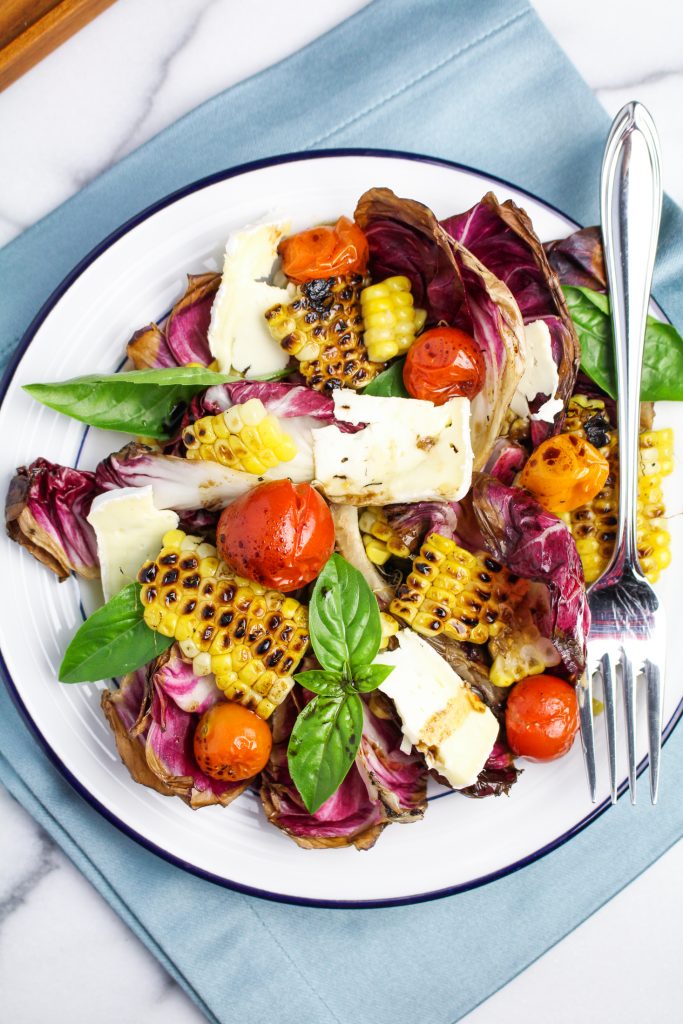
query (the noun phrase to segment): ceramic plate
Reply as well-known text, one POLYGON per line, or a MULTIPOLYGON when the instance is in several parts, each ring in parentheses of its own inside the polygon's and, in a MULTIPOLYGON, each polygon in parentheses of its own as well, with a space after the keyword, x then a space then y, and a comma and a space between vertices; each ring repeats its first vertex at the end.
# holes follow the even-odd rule
MULTIPOLYGON (((341 850, 305 851, 265 821, 257 796, 248 792, 229 807, 193 811, 178 799, 163 797, 130 781, 98 703, 104 685, 60 685, 56 678, 63 651, 84 616, 101 600, 97 587, 72 578, 62 584, 18 546, 5 540, 1 558, 15 599, 4 603, 0 636, 9 688, 56 765, 88 801, 132 838, 184 868, 228 886, 275 899, 316 904, 365 906, 426 899, 477 886, 518 868, 570 838, 608 806, 606 770, 600 773, 599 805, 590 805, 578 743, 567 757, 548 766, 528 765, 508 799, 468 800, 435 785, 424 821, 388 828, 371 851, 341 850)), ((234 229, 272 214, 290 215, 296 229, 352 212, 359 195, 371 186, 384 186, 428 204, 440 218, 471 206, 489 189, 526 207, 542 240, 566 235, 576 226, 566 217, 522 191, 467 168, 407 155, 346 151, 340 153, 287 157, 238 169, 195 184, 140 215, 105 242, 63 283, 27 335, 5 390, 0 415, 2 485, 4 490, 16 466, 40 457, 88 469, 125 442, 123 435, 90 430, 31 401, 20 389, 21 384, 117 370, 132 330, 163 316, 183 289, 186 273, 218 269, 226 237, 234 229)), ((683 605, 683 533, 683 520, 672 518, 674 570, 664 574, 660 592, 668 609, 683 605)), ((680 711, 683 675, 669 674, 664 717, 670 731, 680 711)), ((658 424, 678 424, 677 438, 683 436, 683 410, 662 406, 658 411, 658 424)), ((683 489, 680 461, 668 483, 668 509, 683 489)), ((599 730, 598 765, 606 765, 603 732, 599 730)), ((644 727, 638 752, 645 757, 644 727)), ((667 784, 666 759, 663 755, 663 786, 667 784)))

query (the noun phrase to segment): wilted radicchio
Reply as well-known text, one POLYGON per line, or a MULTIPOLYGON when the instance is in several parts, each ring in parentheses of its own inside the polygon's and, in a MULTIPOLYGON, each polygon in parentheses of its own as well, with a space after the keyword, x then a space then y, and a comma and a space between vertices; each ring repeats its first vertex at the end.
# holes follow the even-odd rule
POLYGON ((398 503, 385 506, 384 511, 389 524, 398 534, 404 544, 412 551, 416 550, 426 537, 433 532, 455 540, 457 535, 459 503, 453 502, 424 501, 412 503, 398 503))
POLYGON ((196 363, 206 366, 213 360, 208 345, 208 331, 213 301, 220 283, 220 275, 216 273, 206 273, 199 275, 188 275, 188 285, 185 293, 172 308, 164 325, 151 324, 135 332, 127 347, 127 353, 136 369, 159 368, 196 363))
POLYGON ((521 773, 521 770, 516 768, 511 751, 503 740, 499 739, 495 745, 476 781, 473 785, 459 791, 462 795, 477 798, 506 795, 521 773))
POLYGON ((486 374, 483 389, 471 404, 471 429, 475 471, 483 468, 524 371, 526 343, 520 310, 510 290, 462 244, 449 236, 428 208, 412 200, 400 199, 387 189, 373 189, 363 194, 354 215, 368 238, 372 271, 377 278, 402 273, 410 279, 416 306, 426 308, 430 322, 444 321, 473 335, 484 358, 486 374))
POLYGON ((501 437, 495 442, 487 463, 483 471, 508 486, 512 484, 516 476, 522 469, 528 457, 527 451, 519 444, 505 437, 501 437))
POLYGON ((551 638, 570 674, 578 677, 585 667, 586 639, 590 621, 582 565, 575 543, 566 525, 553 514, 544 510, 524 489, 507 487, 490 477, 482 475, 475 483, 473 490, 473 508, 489 551, 512 572, 523 578, 545 584, 549 593, 549 620, 542 632, 551 638))
POLYGON ((566 238, 546 243, 544 248, 550 264, 558 276, 560 284, 570 286, 580 286, 603 292, 607 290, 607 284, 604 263, 601 232, 599 227, 593 226, 576 231, 566 238))
POLYGON ((426 768, 420 755, 402 753, 400 749, 402 733, 392 720, 378 718, 365 704, 363 736, 356 760, 339 789, 313 815, 307 811, 291 779, 287 764, 287 746, 297 713, 310 696, 297 688, 297 696, 278 708, 273 717, 273 748, 269 763, 262 773, 261 798, 268 819, 288 834, 303 848, 328 848, 354 845, 359 849, 370 849, 387 824, 417 820, 422 817, 426 808, 426 768))
POLYGON ((114 733, 119 753, 134 780, 168 796, 179 796, 193 808, 216 804, 227 805, 248 787, 249 780, 234 783, 217 780, 205 775, 196 764, 192 750, 194 732, 201 714, 223 697, 207 681, 195 678, 175 646, 146 668, 124 677, 118 691, 105 691, 102 696, 102 707, 114 733), (197 707, 194 711, 186 710, 181 705, 197 707))
POLYGON ((59 465, 40 458, 27 467, 20 467, 10 483, 7 495, 5 512, 7 532, 12 539, 19 543, 64 581, 72 571, 86 578, 99 577, 99 566, 95 534, 87 519, 93 499, 99 492, 95 474, 59 465))

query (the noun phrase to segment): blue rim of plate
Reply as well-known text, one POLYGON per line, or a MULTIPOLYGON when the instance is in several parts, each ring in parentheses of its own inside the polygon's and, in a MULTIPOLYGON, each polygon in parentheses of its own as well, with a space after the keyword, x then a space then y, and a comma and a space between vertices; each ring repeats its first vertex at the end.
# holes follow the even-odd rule
MULTIPOLYGON (((479 888, 513 873, 535 862, 566 843, 603 814, 612 804, 606 799, 572 827, 542 847, 509 865, 464 883, 410 896, 372 900, 332 900, 282 895, 235 882, 197 867, 174 855, 138 833, 115 815, 76 778, 57 755, 30 715, 0 651, 0 670, 12 699, 30 730, 49 759, 80 796, 109 822, 136 843, 170 863, 198 877, 233 891, 279 903, 319 908, 342 909, 366 909, 419 904, 479 888)), ((397 150, 365 148, 336 148, 307 152, 295 152, 244 163, 230 169, 213 173, 173 192, 142 210, 104 238, 70 271, 45 302, 28 327, 11 358, 0 383, 0 407, 4 401, 18 366, 39 328, 69 288, 94 261, 123 236, 159 211, 179 200, 208 186, 257 170, 278 165, 326 158, 351 157, 392 158, 439 166, 464 172, 518 192, 555 213, 575 229, 582 227, 557 207, 523 188, 500 177, 458 162, 397 150)), ((666 742, 683 715, 683 698, 677 706, 662 733, 662 743, 666 742)), ((647 755, 637 766, 637 777, 645 771, 649 762, 647 755)), ((618 788, 618 797, 622 797, 628 787, 625 779, 618 788)))

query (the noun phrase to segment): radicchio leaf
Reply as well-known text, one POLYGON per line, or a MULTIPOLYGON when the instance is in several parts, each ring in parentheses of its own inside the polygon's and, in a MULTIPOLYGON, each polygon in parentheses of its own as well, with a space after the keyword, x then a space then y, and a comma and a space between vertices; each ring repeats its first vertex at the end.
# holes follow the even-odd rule
POLYGON ((201 677, 196 676, 192 667, 192 663, 185 660, 177 644, 174 644, 154 661, 152 680, 154 684, 162 690, 183 711, 200 716, 215 704, 224 699, 215 682, 215 677, 211 674, 201 677))
POLYGON ((148 765, 145 750, 145 736, 149 726, 151 692, 147 685, 147 667, 122 677, 118 690, 112 691, 108 689, 102 693, 101 706, 113 733, 119 755, 134 781, 150 788, 166 796, 172 796, 176 793, 158 777, 148 765))
POLYGON ((153 323, 134 332, 126 348, 127 355, 136 370, 167 368, 176 366, 177 362, 168 345, 164 331, 157 324, 153 323))
POLYGON ((545 252, 562 285, 581 286, 603 292, 607 290, 607 285, 604 262, 601 231, 599 227, 593 226, 576 231, 564 239, 549 242, 544 245, 545 252))
POLYGON ((503 740, 499 739, 495 745, 476 781, 473 785, 459 791, 463 795, 476 798, 505 795, 509 794, 510 789, 517 780, 522 771, 514 765, 513 756, 507 745, 503 740))
POLYGON ((95 533, 87 518, 93 499, 100 491, 95 474, 59 465, 40 458, 27 467, 19 467, 10 483, 7 495, 5 512, 7 532, 11 538, 23 546, 64 581, 72 571, 85 578, 96 578, 100 575, 95 533))
POLYGON ((523 467, 528 457, 526 449, 515 441, 503 437, 498 439, 494 445, 485 468, 484 472, 508 486, 512 484, 514 479, 523 467))
POLYGON ((330 508, 335 530, 335 541, 336 549, 346 561, 361 573, 375 595, 381 607, 385 607, 394 595, 394 589, 369 560, 363 543, 359 525, 359 509, 355 506, 331 503, 330 508))
POLYGON ((187 290, 173 307, 164 325, 151 324, 135 332, 127 346, 127 354, 136 369, 155 369, 195 363, 207 366, 212 360, 207 338, 212 304, 220 282, 220 275, 216 273, 207 273, 199 275, 188 275, 187 290))
POLYGON ((590 622, 582 565, 575 543, 566 525, 553 514, 544 510, 524 489, 507 487, 490 477, 481 475, 473 487, 473 508, 489 551, 512 572, 523 578, 545 584, 548 589, 550 600, 548 633, 560 654, 569 673, 576 678, 581 674, 585 665, 587 634, 590 622))
POLYGON ((375 278, 404 273, 410 280, 416 306, 426 308, 430 322, 444 321, 473 335, 484 358, 486 373, 483 389, 471 404, 471 430, 475 470, 481 470, 500 431, 504 416, 523 373, 525 364, 525 338, 521 312, 508 287, 496 277, 463 245, 449 236, 428 208, 412 200, 400 199, 387 189, 371 189, 360 198, 355 215, 369 241, 371 269, 375 278))
POLYGON ((369 849, 390 821, 405 822, 420 819, 426 807, 426 768, 420 756, 400 752, 401 732, 392 721, 379 721, 365 705, 364 712, 364 730, 358 757, 337 791, 312 815, 306 810, 289 774, 287 763, 287 750, 290 734, 299 710, 311 696, 297 687, 291 698, 278 708, 272 718, 274 743, 269 763, 262 773, 261 798, 267 818, 304 848, 335 848, 353 845, 360 849, 369 849))

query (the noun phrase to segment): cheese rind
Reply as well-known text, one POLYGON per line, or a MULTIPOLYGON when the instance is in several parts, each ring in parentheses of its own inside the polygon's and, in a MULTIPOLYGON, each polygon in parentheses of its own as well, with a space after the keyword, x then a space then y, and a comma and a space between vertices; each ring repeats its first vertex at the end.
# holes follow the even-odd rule
POLYGON ((270 335, 264 314, 272 305, 291 301, 292 288, 279 288, 268 283, 277 255, 277 245, 290 228, 289 221, 250 226, 231 235, 226 245, 222 280, 213 303, 208 334, 209 348, 221 372, 227 373, 233 370, 252 376, 264 375, 284 369, 290 357, 270 335))
POLYGON ((394 668, 379 688, 393 700, 402 722, 402 730, 407 740, 424 754, 427 765, 434 769, 457 790, 475 783, 497 739, 499 726, 495 717, 440 655, 424 640, 410 629, 403 629, 397 636, 399 646, 394 650, 379 654, 374 661, 394 668))
POLYGON ((470 489, 473 459, 469 428, 470 404, 466 398, 455 398, 440 406, 424 401, 361 395, 347 389, 334 391, 335 419, 354 424, 367 424, 362 431, 346 434, 333 425, 321 428, 312 433, 316 482, 331 501, 357 505, 383 505, 396 502, 412 502, 430 500, 459 500, 470 489))
POLYGON ((166 532, 177 527, 179 520, 178 514, 170 510, 159 510, 154 504, 152 486, 123 488, 105 492, 94 499, 87 519, 95 530, 104 596, 107 602, 124 587, 135 580, 140 567, 149 559, 156 557, 162 545, 162 538, 166 532))
POLYGON ((527 344, 527 359, 525 371, 511 402, 511 409, 518 416, 552 423, 557 413, 563 409, 563 401, 555 397, 559 386, 558 368, 553 357, 551 336, 547 323, 541 319, 525 325, 525 336, 527 344), (535 414, 530 413, 529 405, 539 394, 548 396, 546 401, 535 414))

